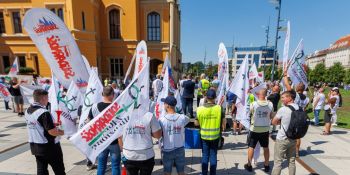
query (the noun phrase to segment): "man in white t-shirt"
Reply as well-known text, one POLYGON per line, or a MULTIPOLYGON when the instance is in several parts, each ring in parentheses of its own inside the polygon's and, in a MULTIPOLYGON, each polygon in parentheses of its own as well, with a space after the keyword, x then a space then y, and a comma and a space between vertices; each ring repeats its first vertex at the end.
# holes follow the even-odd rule
POLYGON ((250 110, 253 115, 251 119, 250 133, 248 139, 248 163, 243 166, 247 171, 252 172, 252 161, 255 147, 259 142, 261 146, 264 150, 264 159, 265 157, 264 166, 264 170, 266 173, 270 171, 269 160, 269 132, 271 120, 273 113, 273 105, 271 101, 266 100, 267 93, 267 89, 263 88, 258 93, 258 100, 252 103, 250 107, 250 110))
POLYGON ((176 98, 172 96, 169 96, 160 100, 164 103, 164 107, 166 111, 166 115, 159 117, 159 121, 162 128, 163 136, 163 142, 162 149, 163 157, 164 175, 170 175, 172 172, 172 167, 175 163, 178 175, 184 175, 185 159, 184 141, 185 139, 185 127, 189 122, 189 118, 182 114, 176 114, 175 109, 177 102, 176 98))
POLYGON ((319 118, 320 112, 322 109, 326 99, 325 96, 323 87, 322 89, 321 87, 318 91, 317 96, 316 96, 314 101, 313 103, 314 119, 314 125, 316 125, 316 127, 319 123, 319 118))
POLYGON ((130 116, 131 120, 126 124, 123 130, 123 136, 118 139, 118 143, 123 147, 123 154, 126 160, 125 165, 128 175, 138 175, 139 173, 143 175, 151 175, 155 164, 154 157, 155 157, 155 153, 153 149, 153 142, 152 137, 159 139, 162 135, 162 131, 158 121, 152 113, 148 112, 144 115, 136 115, 130 116))
POLYGON ((163 87, 163 83, 161 79, 161 75, 159 73, 156 77, 156 78, 152 83, 153 97, 154 95, 154 101, 157 101, 158 96, 161 91, 163 87))
POLYGON ((281 125, 281 129, 279 130, 276 138, 276 142, 274 148, 274 165, 272 173, 272 175, 280 175, 281 173, 282 167, 282 163, 285 156, 288 162, 289 175, 295 175, 296 173, 295 159, 296 157, 296 140, 290 139, 287 137, 285 131, 287 131, 291 120, 292 110, 289 108, 292 107, 296 110, 299 110, 299 106, 298 105, 294 103, 294 101, 292 97, 294 94, 293 95, 291 91, 286 91, 282 93, 281 100, 284 106, 280 108, 277 112, 276 116, 273 118, 272 123, 274 125, 281 125))

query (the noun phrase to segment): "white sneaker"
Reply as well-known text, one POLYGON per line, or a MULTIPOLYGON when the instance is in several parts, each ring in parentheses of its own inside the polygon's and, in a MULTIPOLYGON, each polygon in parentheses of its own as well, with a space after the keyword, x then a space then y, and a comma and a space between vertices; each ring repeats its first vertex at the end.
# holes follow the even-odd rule
POLYGON ((333 123, 332 126, 339 126, 335 123, 333 123))

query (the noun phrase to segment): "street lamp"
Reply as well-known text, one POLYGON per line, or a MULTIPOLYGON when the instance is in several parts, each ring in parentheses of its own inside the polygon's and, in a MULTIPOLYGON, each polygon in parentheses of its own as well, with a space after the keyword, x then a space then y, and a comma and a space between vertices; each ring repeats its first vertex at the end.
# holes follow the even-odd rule
POLYGON ((280 17, 281 5, 281 1, 283 0, 271 0, 269 1, 275 4, 279 4, 276 7, 276 8, 278 11, 277 23, 276 30, 275 42, 274 53, 272 69, 271 81, 275 80, 274 79, 275 65, 275 64, 277 57, 277 48, 278 40, 279 36, 278 35, 280 27, 279 24, 280 26, 280 17))
POLYGON ((266 59, 268 51, 267 47, 268 47, 269 38, 270 24, 270 18, 269 16, 268 25, 266 26, 262 26, 265 28, 266 38, 266 42, 264 51, 265 55, 264 53, 264 60, 263 71, 265 74, 266 66, 266 59))

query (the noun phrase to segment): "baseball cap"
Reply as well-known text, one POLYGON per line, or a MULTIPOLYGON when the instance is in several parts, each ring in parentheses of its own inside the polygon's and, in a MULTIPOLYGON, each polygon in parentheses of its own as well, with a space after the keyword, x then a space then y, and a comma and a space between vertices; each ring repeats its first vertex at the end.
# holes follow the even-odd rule
POLYGON ((207 92, 206 97, 209 99, 215 99, 216 97, 216 91, 212 89, 209 89, 207 92))
POLYGON ((339 90, 338 87, 334 87, 333 86, 332 91, 339 90))
POLYGON ((163 98, 162 97, 161 101, 171 106, 176 106, 177 102, 176 98, 172 96, 167 96, 169 97, 163 98))

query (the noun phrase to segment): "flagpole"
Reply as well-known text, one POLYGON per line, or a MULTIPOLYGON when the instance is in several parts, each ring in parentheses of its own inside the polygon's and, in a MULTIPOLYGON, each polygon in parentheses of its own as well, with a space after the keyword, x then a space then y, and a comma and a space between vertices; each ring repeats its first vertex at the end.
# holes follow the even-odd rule
POLYGON ((275 80, 274 79, 275 65, 275 64, 277 57, 277 48, 278 40, 279 36, 278 36, 280 25, 279 27, 280 22, 280 18, 281 6, 281 1, 283 0, 277 0, 279 4, 277 8, 278 8, 278 14, 277 23, 276 32, 275 41, 274 56, 273 60, 272 69, 271 81, 275 80))

